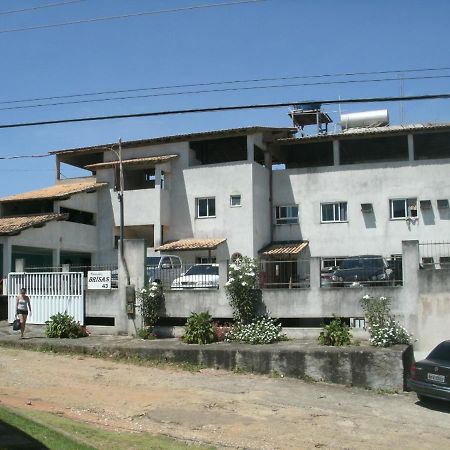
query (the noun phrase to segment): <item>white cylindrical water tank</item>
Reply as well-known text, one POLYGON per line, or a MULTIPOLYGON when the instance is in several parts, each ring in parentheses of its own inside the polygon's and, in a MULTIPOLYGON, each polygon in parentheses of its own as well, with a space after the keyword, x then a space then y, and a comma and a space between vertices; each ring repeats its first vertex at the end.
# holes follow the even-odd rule
POLYGON ((342 114, 340 123, 342 130, 346 130, 352 128, 365 128, 385 126, 389 125, 389 117, 387 108, 382 110, 377 110, 361 112, 354 113, 342 114))

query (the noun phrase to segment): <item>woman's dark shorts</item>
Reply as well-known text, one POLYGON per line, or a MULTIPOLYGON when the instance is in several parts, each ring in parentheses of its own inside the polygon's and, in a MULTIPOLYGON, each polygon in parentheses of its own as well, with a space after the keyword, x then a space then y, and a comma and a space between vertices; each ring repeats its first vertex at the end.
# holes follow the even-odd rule
POLYGON ((22 310, 18 309, 17 312, 17 314, 21 314, 27 316, 28 314, 28 310, 22 310))

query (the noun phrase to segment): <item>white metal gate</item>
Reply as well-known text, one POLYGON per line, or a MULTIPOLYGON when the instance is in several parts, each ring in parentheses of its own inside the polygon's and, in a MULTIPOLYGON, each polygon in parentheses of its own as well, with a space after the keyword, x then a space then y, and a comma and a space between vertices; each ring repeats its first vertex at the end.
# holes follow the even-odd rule
POLYGON ((82 324, 84 324, 84 303, 83 272, 66 272, 58 273, 54 272, 52 273, 10 273, 8 276, 8 319, 10 323, 14 320, 16 312, 16 298, 19 294, 21 288, 27 288, 27 294, 30 298, 32 314, 28 316, 27 323, 36 324, 44 324, 53 314, 66 312, 82 324))

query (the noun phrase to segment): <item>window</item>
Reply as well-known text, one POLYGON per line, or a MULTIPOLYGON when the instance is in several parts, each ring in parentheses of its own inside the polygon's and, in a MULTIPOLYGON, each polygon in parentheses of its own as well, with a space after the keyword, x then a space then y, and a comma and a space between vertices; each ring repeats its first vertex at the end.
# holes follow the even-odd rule
POLYGON ((210 257, 212 258, 204 257, 196 257, 195 259, 195 263, 197 264, 201 264, 216 263, 216 257, 210 257))
POLYGON ((209 197, 211 198, 200 198, 196 199, 197 207, 197 218, 201 218, 214 217, 216 216, 215 202, 215 198, 213 197, 209 197))
POLYGON ((95 221, 94 214, 90 212, 73 209, 64 207, 60 207, 60 214, 68 214, 68 221, 71 222, 89 225, 95 225, 95 221))
POLYGON ((323 223, 332 222, 347 222, 347 202, 337 202, 335 203, 321 203, 321 220, 323 223))
POLYGON ((239 194, 237 195, 231 195, 230 198, 230 206, 233 207, 237 207, 241 206, 241 195, 239 194))
POLYGON ((390 219, 405 219, 409 217, 417 217, 417 199, 409 198, 411 199, 396 199, 390 200, 390 219))
POLYGON ((286 224, 298 224, 298 206, 277 206, 275 209, 275 223, 279 225, 286 224))

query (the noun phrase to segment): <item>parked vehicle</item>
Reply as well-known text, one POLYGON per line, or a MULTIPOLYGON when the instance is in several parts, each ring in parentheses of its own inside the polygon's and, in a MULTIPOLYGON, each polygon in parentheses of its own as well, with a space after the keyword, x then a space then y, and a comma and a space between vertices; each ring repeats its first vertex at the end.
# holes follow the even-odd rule
POLYGON ((334 286, 341 286, 351 287, 355 286, 380 285, 386 284, 390 279, 392 272, 384 258, 379 255, 362 255, 358 256, 353 256, 343 260, 339 268, 332 274, 332 281, 334 286))
POLYGON ((327 267, 322 269, 321 272, 321 284, 320 282, 321 287, 332 287, 334 283, 333 282, 332 278, 334 273, 339 268, 336 266, 330 266, 332 267, 327 267))
POLYGON ((185 274, 173 281, 171 287, 173 289, 204 289, 219 288, 219 264, 196 264, 187 270, 185 274))
POLYGON ((165 286, 170 286, 174 279, 180 276, 182 272, 182 262, 180 257, 173 255, 163 255, 159 256, 146 257, 146 275, 149 283, 154 282, 161 283, 165 286))
POLYGON ((450 340, 442 342, 432 350, 430 354, 425 359, 413 364, 411 368, 411 379, 407 382, 410 389, 416 392, 419 400, 423 401, 429 398, 433 398, 443 400, 450 401, 450 340))

